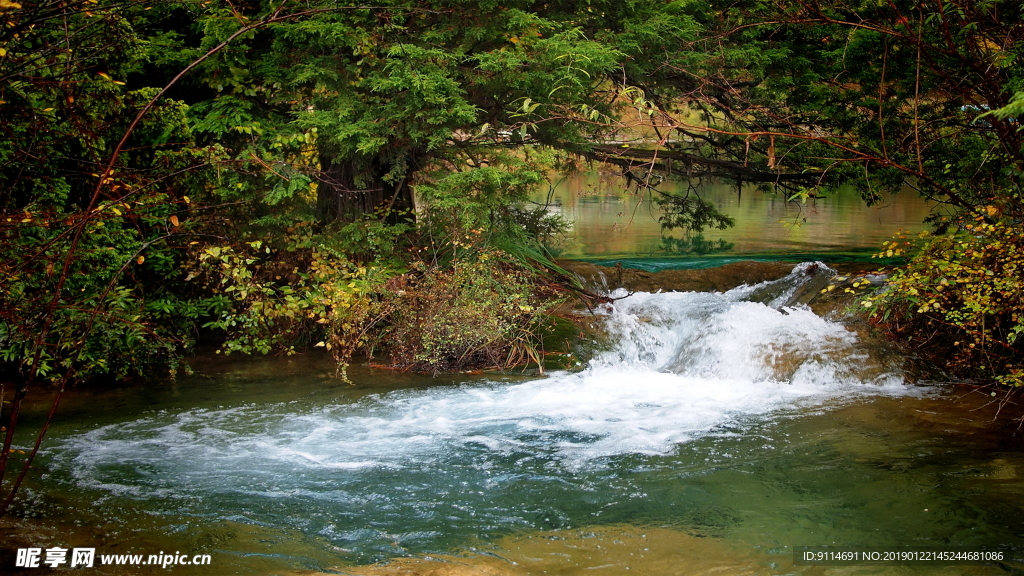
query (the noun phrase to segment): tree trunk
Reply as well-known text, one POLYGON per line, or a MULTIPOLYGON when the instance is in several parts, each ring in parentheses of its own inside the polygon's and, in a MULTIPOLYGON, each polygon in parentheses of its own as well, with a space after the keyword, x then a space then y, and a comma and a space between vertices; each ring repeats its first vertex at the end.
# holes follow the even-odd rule
POLYGON ((393 164, 377 157, 338 158, 331 154, 320 151, 321 173, 318 185, 316 216, 321 223, 340 222, 351 222, 369 215, 394 223, 413 220, 415 207, 413 193, 409 183, 418 163, 418 155, 409 155, 414 161, 408 161, 403 175, 395 182, 385 181, 385 176, 390 172, 393 164))

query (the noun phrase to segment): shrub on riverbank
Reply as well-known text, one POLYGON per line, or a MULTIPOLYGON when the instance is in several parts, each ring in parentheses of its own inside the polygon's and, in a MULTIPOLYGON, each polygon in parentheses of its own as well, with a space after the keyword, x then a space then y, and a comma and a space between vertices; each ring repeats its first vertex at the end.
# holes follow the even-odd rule
POLYGON ((342 370, 356 353, 386 355, 394 368, 434 373, 480 369, 506 368, 525 363, 540 363, 539 342, 540 325, 546 311, 558 303, 557 292, 538 273, 513 262, 503 251, 486 247, 444 262, 415 261, 407 268, 395 262, 355 263, 343 253, 321 245, 316 249, 272 250, 259 241, 242 245, 205 247, 197 256, 199 264, 193 274, 220 298, 215 318, 205 325, 227 336, 218 353, 293 353, 305 347, 318 346, 330 349, 342 370))
POLYGON ((883 256, 914 254, 907 265, 891 274, 887 289, 862 301, 871 318, 897 339, 909 345, 957 377, 995 382, 1014 387, 1024 386, 1024 239, 1019 224, 1008 218, 999 219, 1000 209, 990 205, 972 221, 963 224, 956 233, 915 238, 901 237, 887 244, 883 256))
POLYGON ((456 371, 472 368, 502 368, 529 363, 541 364, 538 332, 544 312, 558 301, 551 289, 539 284, 536 276, 523 268, 501 261, 501 252, 487 250, 472 260, 452 263, 449 267, 426 270, 411 287, 395 299, 388 332, 388 351, 393 365, 418 371, 434 373, 456 371))

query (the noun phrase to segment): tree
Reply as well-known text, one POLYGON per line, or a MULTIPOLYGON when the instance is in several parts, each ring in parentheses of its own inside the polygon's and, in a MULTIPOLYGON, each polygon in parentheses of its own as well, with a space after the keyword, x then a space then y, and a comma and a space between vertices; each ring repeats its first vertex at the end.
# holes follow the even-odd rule
POLYGON ((275 11, 263 20, 243 27, 167 79, 140 72, 149 63, 165 60, 176 35, 157 25, 180 4, 149 6, 91 1, 30 4, 4 3, 5 28, 0 51, 0 108, 5 118, 6 139, 0 144, 1 240, 6 256, 0 293, 0 388, 15 391, 5 418, 3 447, 0 451, 0 487, 5 476, 21 405, 30 388, 51 384, 56 390, 52 407, 21 470, 0 505, 0 516, 6 513, 33 460, 67 384, 105 374, 123 378, 165 360, 174 374, 180 349, 188 344, 197 319, 218 307, 218 301, 197 296, 172 281, 182 275, 179 264, 188 225, 183 224, 194 174, 223 159, 217 148, 195 147, 181 102, 161 98, 187 72, 246 31, 292 15, 275 11), (138 74, 133 86, 119 79, 138 74))
POLYGON ((863 301, 872 319, 902 341, 912 343, 955 376, 1022 385, 1024 350, 1017 338, 1024 329, 1024 288, 1019 280, 1022 245, 1018 232, 1024 220, 1024 154, 1019 93, 1024 83, 1020 61, 1024 28, 1019 2, 852 2, 836 0, 827 2, 745 2, 735 6, 706 40, 718 48, 698 50, 706 56, 698 73, 667 60, 658 88, 663 101, 683 99, 701 110, 703 123, 689 122, 677 112, 660 109, 659 126, 685 134, 684 146, 710 148, 776 171, 817 171, 820 175, 814 185, 795 188, 794 198, 853 181, 869 203, 877 200, 881 192, 912 188, 939 205, 931 218, 936 232, 919 240, 903 238, 886 245, 883 255, 909 255, 910 263, 893 274, 888 291, 863 301))
MULTIPOLYGON (((209 129, 213 116, 254 116, 262 133, 315 134, 315 152, 299 170, 317 183, 316 215, 321 221, 352 220, 384 210, 393 222, 409 216, 414 207, 411 183, 417 173, 439 168, 465 170, 483 167, 493 152, 526 144, 563 146, 587 141, 593 128, 550 116, 553 110, 586 106, 610 110, 610 103, 600 87, 621 56, 614 48, 587 38, 565 9, 556 3, 537 10, 532 3, 386 2, 375 7, 343 12, 325 11, 312 18, 278 24, 211 59, 206 68, 206 82, 218 90, 218 97, 195 111, 209 113, 199 119, 199 127, 221 142, 226 131, 209 129)), ((238 151, 256 137, 238 141, 238 151)))
POLYGON ((1018 118, 984 113, 1005 107, 1024 81, 1017 63, 1024 31, 1018 2, 898 2, 862 3, 837 0, 828 2, 745 2, 716 6, 704 21, 711 32, 684 49, 671 52, 656 65, 634 70, 635 85, 647 88, 647 97, 658 106, 654 126, 679 138, 665 141, 670 154, 717 155, 762 173, 753 178, 736 169, 736 177, 750 181, 772 181, 762 172, 775 173, 780 184, 798 173, 814 173, 813 181, 789 180, 805 187, 833 187, 853 181, 870 203, 882 192, 910 186, 929 198, 961 211, 987 205, 995 191, 1004 196, 1019 190, 1022 140, 1018 118), (696 120, 686 115, 691 110, 700 114, 696 120))

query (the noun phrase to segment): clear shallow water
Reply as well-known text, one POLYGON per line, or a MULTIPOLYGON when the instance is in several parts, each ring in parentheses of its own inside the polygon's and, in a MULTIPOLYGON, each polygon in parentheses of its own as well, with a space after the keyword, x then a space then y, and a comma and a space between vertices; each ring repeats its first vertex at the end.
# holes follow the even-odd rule
POLYGON ((738 570, 788 573, 792 545, 984 545, 1021 551, 1022 455, 1007 430, 991 431, 931 388, 907 385, 892 354, 837 324, 784 304, 806 274, 799 268, 792 277, 770 285, 740 288, 727 293, 634 294, 605 312, 614 345, 579 373, 555 373, 544 379, 468 377, 436 380, 358 368, 355 388, 332 382, 327 365, 303 359, 252 367, 237 363, 206 367, 213 378, 184 379, 173 389, 103 393, 75 401, 49 437, 25 512, 54 529, 52 538, 149 553, 158 548, 212 553, 221 573, 282 573, 296 569, 359 571, 356 565, 409 556, 458 554, 476 570, 560 570, 566 573, 591 573, 594 550, 619 542, 615 558, 600 556, 614 574, 629 567, 655 574, 660 564, 641 563, 645 533, 659 534, 658 562, 685 562, 696 550, 710 546, 717 561, 736 559, 738 570), (68 536, 60 525, 73 519, 83 528, 68 536))

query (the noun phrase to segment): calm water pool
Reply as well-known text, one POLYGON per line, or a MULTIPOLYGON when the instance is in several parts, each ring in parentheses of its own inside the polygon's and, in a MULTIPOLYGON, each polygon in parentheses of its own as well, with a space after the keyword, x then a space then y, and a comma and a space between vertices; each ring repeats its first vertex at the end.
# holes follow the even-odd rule
MULTIPOLYGON (((881 203, 868 208, 852 188, 830 196, 802 203, 787 201, 785 193, 764 193, 748 186, 739 191, 733 186, 722 184, 705 185, 700 191, 701 196, 715 205, 720 212, 735 219, 737 226, 724 230, 707 230, 700 241, 687 240, 677 231, 664 235, 658 220, 662 211, 648 196, 626 191, 624 180, 618 176, 591 172, 582 173, 556 180, 550 194, 538 194, 535 201, 552 203, 551 212, 562 215, 572 224, 572 230, 562 247, 564 257, 596 259, 640 258, 689 260, 711 257, 722 259, 762 256, 816 255, 820 258, 851 256, 861 258, 878 251, 880 245, 900 229, 913 232, 926 229, 923 223, 932 206, 910 191, 886 197, 881 203)), ((660 187, 667 192, 682 192, 683 183, 669 181, 660 187)))

